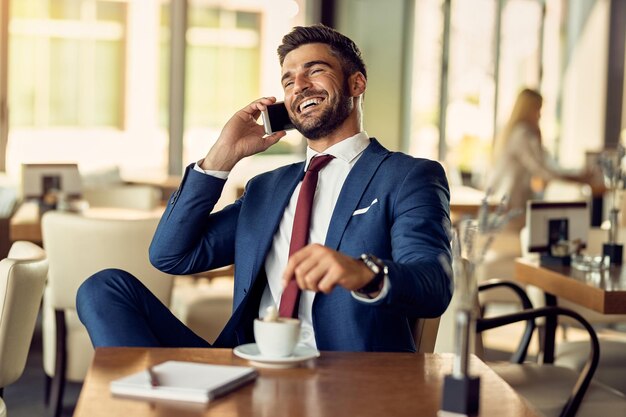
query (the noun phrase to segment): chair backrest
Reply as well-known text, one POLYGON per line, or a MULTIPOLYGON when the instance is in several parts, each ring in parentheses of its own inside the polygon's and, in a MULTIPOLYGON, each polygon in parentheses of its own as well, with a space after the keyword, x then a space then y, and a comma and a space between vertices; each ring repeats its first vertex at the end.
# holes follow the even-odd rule
POLYGON ((151 210, 157 207, 161 199, 161 191, 156 187, 150 185, 132 184, 121 184, 103 187, 93 188, 84 188, 82 196, 92 207, 112 207, 142 210, 151 210))
POLYGON ((418 319, 413 329, 413 335, 416 347, 418 353, 433 353, 435 348, 440 322, 440 316, 435 318, 425 319, 418 319))
POLYGON ((110 268, 118 268, 128 271, 142 281, 164 304, 169 305, 173 281, 172 276, 161 272, 151 265, 148 258, 148 248, 159 220, 156 216, 133 220, 119 219, 89 218, 76 214, 54 211, 44 213, 42 220, 43 243, 50 263, 47 300, 54 309, 75 309, 75 298, 78 288, 86 278, 103 269, 110 268))
POLYGON ((31 242, 17 241, 12 245, 7 258, 0 261, 0 388, 10 384, 22 375, 26 362, 44 289, 48 267, 48 261, 43 249, 31 242))

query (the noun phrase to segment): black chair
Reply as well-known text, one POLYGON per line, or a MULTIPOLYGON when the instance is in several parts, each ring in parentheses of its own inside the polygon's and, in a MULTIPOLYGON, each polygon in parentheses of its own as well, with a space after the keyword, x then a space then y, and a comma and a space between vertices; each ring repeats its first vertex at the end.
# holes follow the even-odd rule
POLYGON ((489 280, 478 286, 479 292, 497 288, 508 288, 518 296, 524 309, 519 312, 486 318, 477 318, 476 329, 478 335, 485 331, 514 323, 525 321, 526 327, 519 345, 508 363, 489 364, 502 378, 530 403, 547 417, 602 416, 626 416, 626 397, 612 388, 592 380, 597 367, 600 355, 600 346, 594 329, 583 317, 574 311, 558 307, 547 307, 534 309, 524 290, 514 282, 498 280, 489 280), (540 364, 526 362, 527 351, 535 326, 534 320, 541 317, 557 317, 565 316, 576 320, 589 334, 589 356, 580 374, 570 369, 550 364, 540 364))

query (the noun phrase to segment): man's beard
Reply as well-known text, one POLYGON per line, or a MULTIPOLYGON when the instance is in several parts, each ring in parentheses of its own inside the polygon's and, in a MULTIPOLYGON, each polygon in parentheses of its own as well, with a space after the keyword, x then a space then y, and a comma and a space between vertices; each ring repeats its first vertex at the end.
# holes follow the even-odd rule
MULTIPOLYGON (((338 96, 338 100, 332 106, 328 106, 321 114, 308 118, 303 123, 299 120, 292 120, 296 129, 308 139, 315 140, 329 135, 335 131, 349 116, 352 109, 352 98, 348 91, 349 89, 347 83, 344 84, 342 93, 338 96)), ((319 95, 317 92, 310 92, 306 95, 311 96, 319 95)))

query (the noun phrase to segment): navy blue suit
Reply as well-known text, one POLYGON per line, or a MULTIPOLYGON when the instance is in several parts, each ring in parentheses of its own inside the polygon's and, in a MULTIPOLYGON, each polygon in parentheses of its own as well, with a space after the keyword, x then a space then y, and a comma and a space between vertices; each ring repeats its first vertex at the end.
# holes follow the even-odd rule
MULTIPOLYGON (((390 291, 382 300, 370 305, 357 300, 345 288, 337 287, 329 294, 316 293, 312 314, 317 346, 321 350, 366 351, 415 351, 411 331, 415 318, 440 316, 447 307, 451 297, 451 284, 440 263, 440 258, 450 259, 449 235, 449 189, 442 166, 435 162, 388 151, 373 139, 348 175, 337 202, 324 245, 357 259, 363 253, 370 253, 384 260, 389 269, 390 291)), ((208 270, 235 263, 235 278, 233 316, 216 342, 216 346, 230 347, 253 341, 252 322, 257 317, 261 293, 266 284, 264 262, 284 211, 296 186, 304 175, 303 163, 297 163, 259 175, 249 182, 242 197, 219 212, 210 214, 222 191, 225 181, 196 171, 188 167, 180 187, 172 196, 153 239, 150 250, 150 261, 160 270, 173 274, 186 274, 208 270)))

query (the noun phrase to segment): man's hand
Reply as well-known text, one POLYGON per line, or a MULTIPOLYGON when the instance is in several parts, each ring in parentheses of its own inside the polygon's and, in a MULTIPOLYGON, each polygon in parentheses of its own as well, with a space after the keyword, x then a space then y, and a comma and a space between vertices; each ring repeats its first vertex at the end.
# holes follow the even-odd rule
POLYGON ((262 152, 279 141, 287 133, 282 131, 266 136, 262 125, 258 124, 257 120, 263 110, 266 110, 267 106, 277 101, 275 97, 264 97, 253 102, 233 115, 223 128, 218 139, 205 158, 198 163, 202 169, 207 170, 230 171, 238 161, 248 156, 262 152))
POLYGON ((374 273, 360 261, 318 244, 310 244, 299 250, 290 257, 283 276, 283 287, 295 276, 298 286, 303 290, 320 291, 326 293, 330 293, 334 287, 338 285, 351 291, 355 291, 363 287, 374 278, 374 273))

